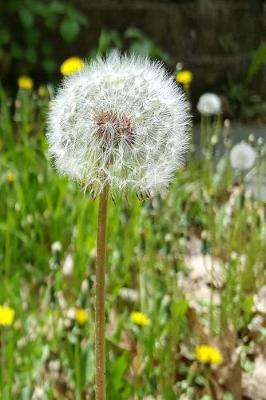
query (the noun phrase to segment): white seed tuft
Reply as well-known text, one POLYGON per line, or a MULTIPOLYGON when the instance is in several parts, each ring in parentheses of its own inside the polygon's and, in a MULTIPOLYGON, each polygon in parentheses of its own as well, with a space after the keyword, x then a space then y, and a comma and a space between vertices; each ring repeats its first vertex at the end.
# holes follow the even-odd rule
POLYGON ((206 93, 202 95, 201 95, 198 102, 197 107, 198 111, 202 114, 207 115, 217 115, 221 113, 222 111, 222 106, 220 97, 215 94, 211 93, 206 93))
POLYGON ((254 166, 256 160, 257 154, 254 148, 250 145, 244 141, 241 141, 241 142, 235 145, 232 149, 230 153, 230 160, 232 167, 236 169, 241 171, 246 170, 248 170, 254 166))
POLYGON ((108 183, 113 190, 122 190, 132 189, 141 194, 148 194, 152 192, 158 192, 167 187, 174 173, 184 162, 189 142, 188 129, 190 125, 189 106, 182 91, 168 75, 160 63, 151 62, 149 59, 135 56, 121 56, 117 53, 113 53, 105 59, 98 59, 73 76, 66 78, 52 103, 49 115, 48 134, 49 152, 59 172, 79 181, 95 195, 103 190, 104 185, 108 183))

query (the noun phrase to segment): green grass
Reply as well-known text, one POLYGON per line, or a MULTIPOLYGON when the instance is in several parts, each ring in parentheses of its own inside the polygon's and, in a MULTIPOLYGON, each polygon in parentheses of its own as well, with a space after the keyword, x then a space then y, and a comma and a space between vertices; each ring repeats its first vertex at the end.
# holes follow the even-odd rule
MULTIPOLYGON (((256 315, 254 296, 266 282, 265 275, 265 205, 248 197, 242 185, 236 185, 234 175, 225 156, 219 164, 214 159, 198 158, 194 154, 187 168, 178 172, 169 192, 141 203, 135 196, 110 202, 108 222, 108 273, 106 306, 108 362, 107 366, 108 400, 120 400, 152 398, 170 400, 185 397, 191 399, 211 399, 215 390, 225 399, 236 398, 230 383, 219 384, 220 368, 201 364, 195 358, 195 346, 201 343, 213 344, 223 353, 224 365, 228 365, 236 348, 241 345, 242 373, 252 361, 249 350, 251 342, 258 347, 263 335, 263 329, 254 339, 248 325, 256 315), (212 257, 213 262, 220 261, 219 273, 223 278, 222 284, 216 285, 216 272, 214 268, 207 286, 208 294, 195 303, 193 296, 195 282, 191 276, 191 257, 187 258, 195 241, 200 244, 199 258, 206 254, 212 257), (149 327, 136 326, 130 319, 130 312, 141 310, 152 321, 149 327), (132 288, 136 296, 130 300, 121 294, 121 288, 132 288), (191 291, 184 285, 191 279, 191 291)), ((15 399, 94 399, 94 297, 97 202, 88 198, 76 184, 57 174, 48 160, 45 133, 45 122, 49 99, 26 92, 19 92, 14 111, 5 93, 1 89, 0 142, 0 304, 6 304, 15 310, 15 322, 9 327, 0 327, 0 357, 2 366, 0 376, 0 398, 4 400, 15 399), (72 307, 80 307, 87 310, 91 318, 82 326, 69 315, 72 307), (63 266, 68 255, 73 259, 74 267, 69 277, 63 274, 63 266), (62 244, 62 250, 55 253, 51 250, 53 243, 58 241, 62 244), (14 183, 7 178, 11 173, 15 176, 14 183)))

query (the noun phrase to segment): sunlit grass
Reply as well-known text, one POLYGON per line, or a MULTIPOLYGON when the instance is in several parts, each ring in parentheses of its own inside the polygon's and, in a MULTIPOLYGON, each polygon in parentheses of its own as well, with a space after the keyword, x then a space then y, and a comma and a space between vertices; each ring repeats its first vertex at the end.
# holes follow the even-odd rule
MULTIPOLYGON (((236 184, 235 175, 228 162, 218 164, 212 153, 212 159, 193 157, 187 168, 179 172, 167 196, 157 197, 141 203, 131 194, 128 199, 118 199, 110 204, 109 226, 107 311, 108 377, 108 400, 144 399, 148 395, 164 399, 176 399, 184 395, 197 398, 210 393, 210 381, 218 381, 219 367, 197 364, 195 349, 200 344, 215 346, 221 354, 224 365, 229 365, 231 356, 240 344, 246 357, 248 347, 253 339, 249 324, 257 314, 254 296, 265 283, 265 204, 252 199, 246 192, 243 185, 236 184), (193 275, 201 263, 205 264, 207 255, 211 261, 210 272, 197 279, 193 275), (133 323, 132 314, 141 311, 142 323, 133 323)), ((93 348, 94 332, 95 235, 98 203, 82 195, 78 186, 57 175, 48 161, 45 134, 45 121, 49 98, 30 92, 19 92, 15 104, 11 104, 5 93, 1 90, 0 149, 0 278, 0 304, 9 306, 15 311, 14 320, 10 326, 0 326, 1 338, 0 355, 2 366, 0 376, 0 398, 4 400, 42 398, 54 399, 61 398, 78 399, 93 398, 94 362, 93 348), (62 245, 53 250, 53 244, 57 242, 62 245)), ((254 343, 259 343, 263 334, 262 329, 254 343)), ((224 393, 234 389, 225 385, 224 393)))

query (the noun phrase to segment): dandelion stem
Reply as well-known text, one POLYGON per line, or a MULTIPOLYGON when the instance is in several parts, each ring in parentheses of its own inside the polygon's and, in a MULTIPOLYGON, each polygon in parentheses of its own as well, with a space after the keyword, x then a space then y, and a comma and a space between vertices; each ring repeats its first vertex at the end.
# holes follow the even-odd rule
POLYGON ((104 305, 105 295, 105 275, 106 253, 106 236, 108 193, 109 187, 106 185, 100 196, 98 216, 97 252, 96 271, 96 317, 95 340, 96 364, 96 400, 106 400, 105 377, 106 373, 105 368, 105 363, 106 359, 105 352, 105 309, 104 305))

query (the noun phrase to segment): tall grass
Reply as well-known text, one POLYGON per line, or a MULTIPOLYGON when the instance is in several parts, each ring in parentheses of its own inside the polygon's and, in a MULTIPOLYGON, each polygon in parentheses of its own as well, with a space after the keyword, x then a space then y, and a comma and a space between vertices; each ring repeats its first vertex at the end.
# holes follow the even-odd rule
MULTIPOLYGON (((217 161, 212 151, 211 157, 193 157, 186 169, 179 171, 168 194, 141 203, 133 195, 126 199, 116 199, 110 205, 109 220, 107 313, 108 377, 108 400, 157 398, 169 400, 183 397, 199 399, 212 394, 214 380, 223 396, 235 395, 230 383, 218 384, 219 369, 203 365, 195 358, 195 345, 202 343, 215 344, 222 353, 225 365, 229 365, 231 358, 240 344, 246 357, 251 339, 249 324, 257 314, 253 296, 265 283, 265 205, 249 197, 244 186, 237 183, 226 154, 217 161), (131 311, 140 311, 147 315, 151 322, 149 326, 137 326, 130 318, 131 311), (211 261, 210 273, 194 279, 195 262, 206 264, 207 255, 211 261), (125 288, 132 289, 126 297, 125 288)), ((19 92, 15 102, 11 101, 1 88, 0 148, 0 304, 7 304, 15 310, 15 322, 9 327, 0 326, 0 355, 1 360, 0 387, 0 398, 4 400, 19 399, 92 399, 94 394, 93 315, 95 271, 95 241, 97 204, 80 193, 77 185, 57 175, 48 161, 45 134, 45 119, 50 99, 30 92, 19 92), (76 306, 85 309, 90 317, 88 322, 80 324, 71 312, 76 306), (70 275, 64 274, 63 267, 67 257, 73 258, 74 268, 70 275), (52 244, 59 241, 63 250, 52 252, 52 244)), ((263 335, 262 330, 256 339, 259 343, 263 335)))

